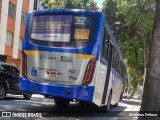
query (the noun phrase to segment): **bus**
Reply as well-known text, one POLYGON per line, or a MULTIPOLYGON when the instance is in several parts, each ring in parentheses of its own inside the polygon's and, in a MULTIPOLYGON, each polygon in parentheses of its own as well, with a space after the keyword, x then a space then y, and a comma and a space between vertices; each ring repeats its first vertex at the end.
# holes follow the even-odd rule
POLYGON ((55 104, 59 106, 68 106, 71 101, 77 101, 80 103, 93 103, 99 106, 104 111, 108 111, 111 104, 117 106, 119 102, 122 98, 126 76, 126 66, 122 55, 117 43, 107 22, 105 17, 102 12, 87 10, 80 10, 60 9, 55 10, 42 10, 29 13, 26 25, 26 29, 22 49, 21 75, 19 78, 20 85, 19 86, 20 90, 27 93, 38 94, 54 98, 55 104))

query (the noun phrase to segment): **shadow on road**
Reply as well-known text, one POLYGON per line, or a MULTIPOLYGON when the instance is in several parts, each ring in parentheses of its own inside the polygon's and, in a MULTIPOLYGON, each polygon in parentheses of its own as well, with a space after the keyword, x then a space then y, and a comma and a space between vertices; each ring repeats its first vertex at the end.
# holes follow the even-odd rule
POLYGON ((16 97, 5 97, 4 101, 5 100, 24 100, 24 98, 16 97))
POLYGON ((47 113, 42 115, 45 115, 43 116, 50 117, 63 117, 61 116, 66 117, 112 117, 119 116, 117 115, 125 109, 126 108, 121 106, 115 107, 111 107, 111 111, 107 112, 108 113, 103 113, 100 109, 99 107, 94 104, 91 104, 87 106, 83 106, 79 104, 72 104, 67 108, 60 108, 55 105, 53 107, 52 111, 46 111, 47 113), (119 108, 119 110, 115 110, 118 108, 119 108))

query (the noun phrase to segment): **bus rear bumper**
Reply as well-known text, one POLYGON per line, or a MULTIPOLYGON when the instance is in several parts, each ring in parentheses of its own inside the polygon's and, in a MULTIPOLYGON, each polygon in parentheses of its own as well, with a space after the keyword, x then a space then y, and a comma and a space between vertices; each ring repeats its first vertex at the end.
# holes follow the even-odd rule
POLYGON ((78 100, 91 102, 93 101, 94 87, 95 86, 85 86, 71 85, 73 86, 69 85, 62 85, 54 84, 42 83, 34 81, 29 79, 25 79, 22 77, 20 77, 19 80, 19 88, 21 91, 30 93, 35 94, 49 95, 50 96, 64 98, 69 99, 73 99, 78 100))

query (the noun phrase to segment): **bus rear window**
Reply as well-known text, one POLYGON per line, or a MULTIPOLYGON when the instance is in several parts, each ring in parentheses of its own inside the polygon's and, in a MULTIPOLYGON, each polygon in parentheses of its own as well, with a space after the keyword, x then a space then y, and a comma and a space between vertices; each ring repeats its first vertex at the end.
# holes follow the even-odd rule
POLYGON ((86 42, 90 42, 94 39, 93 38, 95 31, 95 27, 96 21, 97 20, 93 19, 93 16, 77 15, 43 15, 40 16, 33 16, 33 20, 31 30, 31 36, 32 42, 37 41, 36 43, 42 43, 42 44, 47 42, 50 43, 57 43, 55 42, 62 43, 73 43, 86 42))

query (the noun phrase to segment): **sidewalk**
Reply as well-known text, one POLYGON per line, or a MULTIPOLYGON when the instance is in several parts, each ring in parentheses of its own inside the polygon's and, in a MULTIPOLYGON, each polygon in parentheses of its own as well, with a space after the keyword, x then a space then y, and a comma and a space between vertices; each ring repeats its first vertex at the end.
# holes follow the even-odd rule
POLYGON ((134 117, 134 114, 138 114, 140 110, 141 104, 141 100, 129 99, 124 99, 120 102, 119 106, 123 106, 124 107, 125 105, 126 108, 118 115, 123 116, 125 117, 115 117, 111 120, 137 120, 138 118, 139 117, 134 117))

